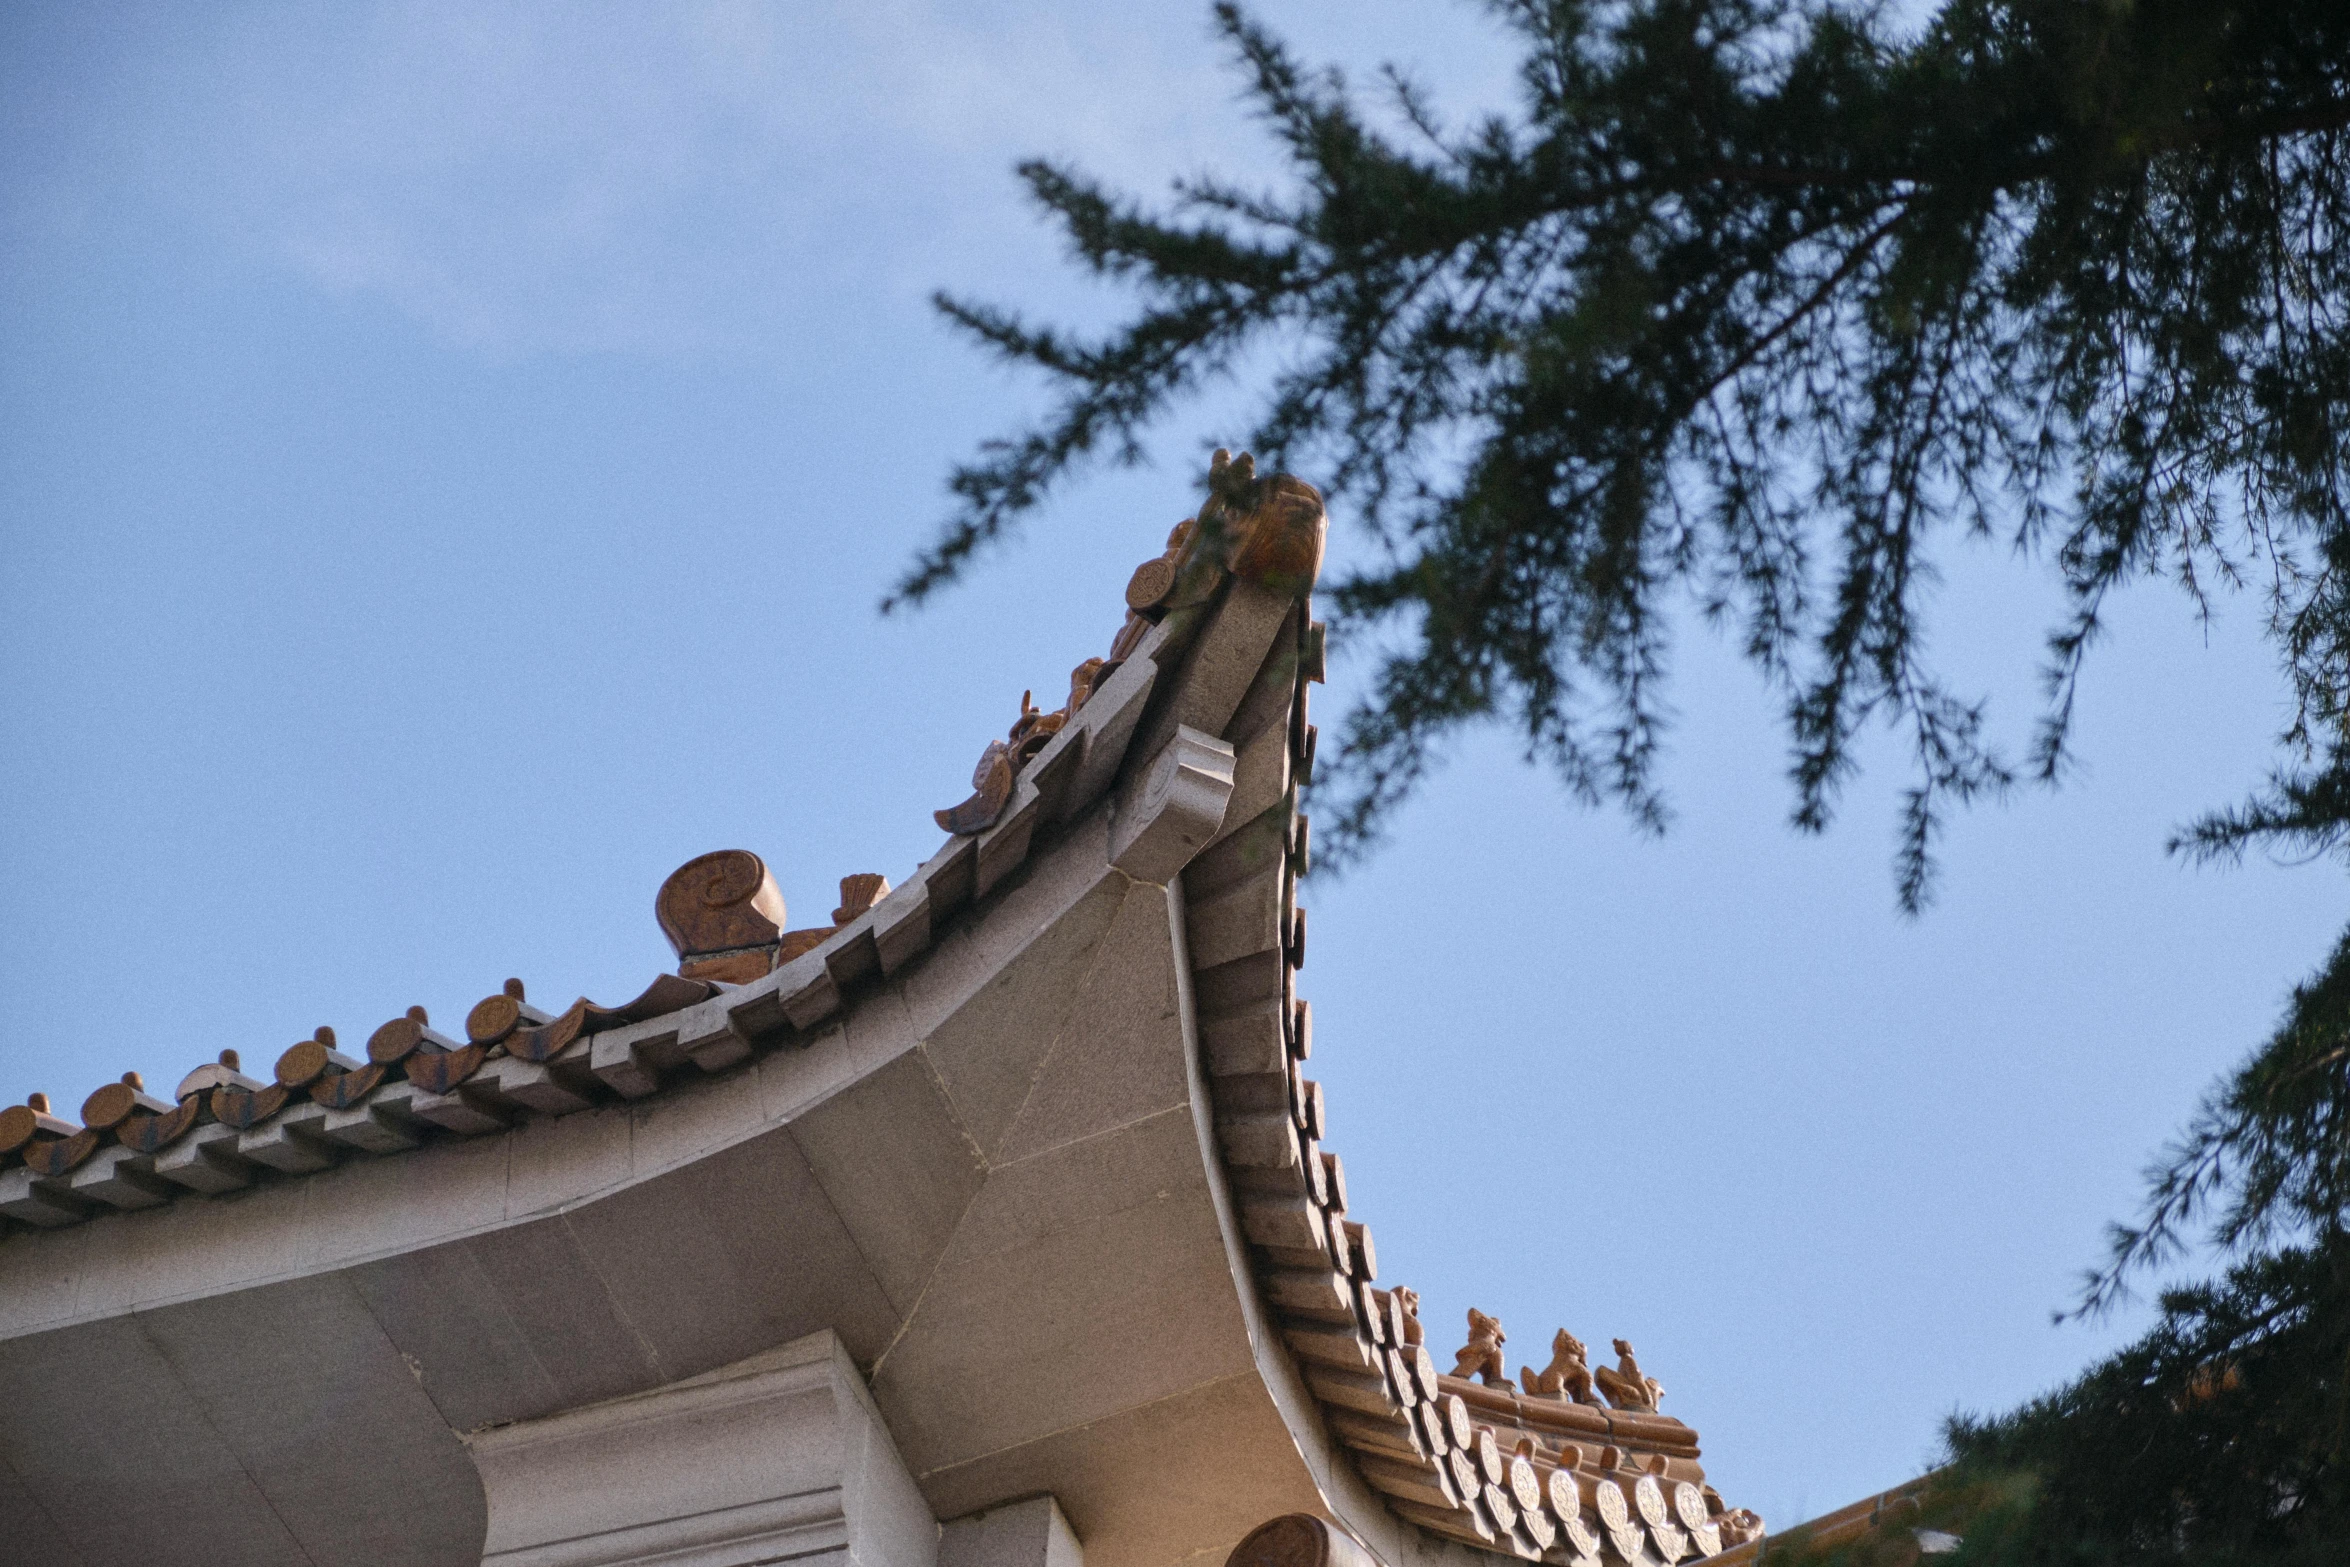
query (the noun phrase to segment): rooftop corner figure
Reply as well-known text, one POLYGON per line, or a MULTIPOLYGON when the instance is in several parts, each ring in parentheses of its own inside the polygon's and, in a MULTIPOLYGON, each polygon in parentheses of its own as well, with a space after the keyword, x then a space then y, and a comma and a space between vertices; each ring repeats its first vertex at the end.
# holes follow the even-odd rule
POLYGON ((1619 1356, 1618 1368, 1599 1368, 1594 1374, 1600 1391, 1616 1409, 1649 1412, 1655 1411, 1665 1391, 1657 1379, 1643 1375, 1635 1357, 1633 1347, 1628 1341, 1619 1338, 1612 1341, 1619 1356))
POLYGON ((1554 1334, 1552 1360, 1539 1374, 1530 1365, 1521 1367, 1520 1377, 1524 1391, 1531 1395, 1556 1397, 1580 1404, 1597 1405, 1600 1401, 1593 1391, 1593 1376, 1587 1364, 1586 1346, 1562 1327, 1554 1334))
POLYGON ((1125 591, 1127 617, 1106 658, 1090 658, 1073 670, 1068 698, 1061 708, 1047 713, 1034 707, 1031 692, 1023 694, 1021 713, 1005 740, 989 742, 973 772, 973 795, 961 804, 933 813, 940 828, 956 835, 975 835, 995 824, 1011 801, 1016 780, 1045 745, 1117 671, 1154 625, 1181 611, 1199 611, 1228 574, 1300 600, 1309 595, 1321 568, 1328 523, 1319 489, 1288 473, 1257 476, 1252 455, 1235 458, 1219 447, 1212 459, 1205 502, 1171 531, 1162 554, 1136 568, 1125 591))
POLYGON ((1507 1340, 1499 1320, 1470 1307, 1467 1316, 1469 1342, 1456 1354, 1456 1364, 1451 1373, 1455 1377, 1478 1376, 1487 1386, 1510 1386, 1500 1346, 1507 1340))
MULTIPOLYGON (((1282 472, 1258 477, 1251 454, 1235 458, 1219 447, 1211 460, 1207 499, 1196 516, 1177 524, 1161 557, 1136 568, 1125 594, 1132 617, 1154 623, 1168 612, 1196 602, 1202 592, 1213 588, 1217 568, 1291 596, 1304 598, 1318 577, 1326 541, 1327 519, 1320 490, 1304 480, 1282 472)), ((1131 620, 1112 653, 1115 660, 1136 632, 1131 620)))

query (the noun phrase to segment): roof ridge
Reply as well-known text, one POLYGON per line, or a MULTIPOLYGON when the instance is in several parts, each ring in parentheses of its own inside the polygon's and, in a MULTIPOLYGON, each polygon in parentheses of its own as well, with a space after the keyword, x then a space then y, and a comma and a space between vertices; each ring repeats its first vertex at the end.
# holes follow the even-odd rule
POLYGON ((90 1094, 79 1125, 53 1112, 46 1094, 0 1111, 0 1230, 63 1227, 112 1210, 134 1210, 323 1170, 353 1153, 387 1154, 652 1094, 687 1065, 714 1074, 825 1025, 862 981, 892 974, 930 948, 939 925, 982 900, 1024 864, 1043 834, 1095 802, 1115 779, 1161 673, 1179 663, 1228 579, 1303 592, 1319 570, 1325 526, 1318 491, 1289 475, 1257 476, 1252 459, 1219 451, 1211 462, 1203 505, 1129 581, 1122 624, 1107 654, 1077 664, 1064 705, 1046 714, 1024 692, 1019 717, 982 756, 972 799, 936 814, 949 839, 899 886, 872 872, 845 876, 830 926, 783 930, 784 903, 757 854, 729 849, 696 857, 664 881, 655 914, 681 961, 628 1001, 605 1006, 583 996, 555 1015, 531 1005, 518 978, 470 1008, 462 1039, 436 1031, 418 1006, 373 1031, 364 1058, 343 1053, 330 1026, 281 1053, 268 1079, 247 1076, 234 1049, 186 1074, 171 1102, 149 1095, 135 1072, 90 1094))

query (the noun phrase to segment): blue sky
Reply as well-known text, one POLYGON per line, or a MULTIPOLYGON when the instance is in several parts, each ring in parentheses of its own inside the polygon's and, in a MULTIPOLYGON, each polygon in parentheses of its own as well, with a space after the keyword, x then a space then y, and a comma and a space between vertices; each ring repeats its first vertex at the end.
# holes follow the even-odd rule
MULTIPOLYGON (((1074 277, 1017 196, 1012 160, 1048 152, 1146 190, 1204 168, 1268 178, 1274 169, 1195 8, 1037 4, 13 6, 0 21, 0 1099, 43 1088, 68 1106, 128 1067, 164 1084, 226 1045, 264 1061, 323 1021, 357 1037, 416 1001, 452 1018, 514 973, 541 999, 626 996, 669 959, 650 912, 662 876, 711 847, 759 850, 803 920, 824 918, 840 874, 916 866, 984 741, 1114 632, 1125 577, 1189 508, 1201 444, 1231 426, 1229 395, 1168 426, 1154 468, 1084 483, 931 610, 882 619, 876 600, 943 514, 946 467, 1038 402, 942 330, 924 301, 940 285, 1085 323, 1117 303, 1074 277)), ((1499 733, 1470 735, 1368 867, 1309 883, 1317 1059, 1355 1206, 1445 1342, 1473 1303, 1531 1353, 1563 1322, 1589 1341, 1633 1337, 1730 1497, 1785 1525, 1916 1473, 1950 1409, 1999 1407, 2053 1384, 2132 1327, 2050 1324, 2153 1151, 2207 1082, 2259 1039, 2345 917, 2341 880, 2326 866, 2194 871, 2163 856, 2168 829, 2256 779, 2284 711, 2251 602, 2198 626, 2175 592, 2126 599, 2082 698, 2083 771, 2063 789, 1957 823, 1936 908, 1898 918, 1888 868, 1898 769, 1880 758, 1824 838, 1789 831, 1782 748, 1752 677, 1702 631, 1677 652, 1672 831, 1659 841, 1574 806, 1499 733)), ((1317 59, 1408 62, 1461 112, 1507 98, 1509 55, 1471 7, 1265 3, 1261 14, 1317 59)), ((1997 552, 1947 558, 1936 649, 2023 735, 2046 585, 1997 552)), ((1330 725, 1362 667, 1342 653, 1319 714, 1330 725)))

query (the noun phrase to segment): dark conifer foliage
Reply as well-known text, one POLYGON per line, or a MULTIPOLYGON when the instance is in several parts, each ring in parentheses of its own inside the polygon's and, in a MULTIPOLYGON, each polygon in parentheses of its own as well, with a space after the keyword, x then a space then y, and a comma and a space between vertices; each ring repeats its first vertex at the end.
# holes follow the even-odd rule
POLYGON ((1400 636, 1345 730, 1324 795, 1325 844, 1340 855, 1366 844, 1460 723, 1502 718, 1581 795, 1662 820, 1653 778, 1671 626, 1689 603, 1726 626, 1783 695, 1797 824, 1825 824, 1866 725, 1896 725, 1914 762, 1896 871, 1905 907, 1927 895, 1935 830, 1948 806, 2062 770, 2076 676, 2110 592, 2143 576, 2265 595, 2302 708, 2272 790, 2190 832, 2208 850, 2281 830, 2333 845, 2350 792, 2343 738, 2349 548, 2339 471, 2350 385, 2343 131, 2350 117, 2350 7, 2313 0, 1957 0, 1906 33, 1878 10, 1797 0, 1495 0, 1524 49, 1517 111, 1451 131, 1400 74, 1370 107, 1230 5, 1216 14, 1293 177, 1270 192, 1200 180, 1154 207, 1042 161, 1020 173, 1082 267, 1131 289, 1138 307, 1120 328, 1088 338, 945 296, 940 308, 997 354, 1045 373, 1058 399, 1036 426, 991 443, 951 479, 960 509, 890 601, 920 601, 1088 461, 1139 462, 1152 422, 1219 377, 1261 373, 1266 395, 1247 445, 1335 490, 1333 513, 1384 545, 1378 564, 1333 584, 1340 636, 1383 625, 1400 636), (1919 606, 1941 550, 1967 531, 2010 541, 2062 578, 2072 610, 2048 639, 2046 709, 2028 751, 2004 756, 1986 735, 1982 702, 1942 680, 1923 656, 1919 606))
POLYGON ((2339 1563, 2350 1559, 2350 937, 2345 937, 2316 977, 2298 988, 2276 1035, 2214 1092, 2177 1145, 2151 1170, 2148 1211, 2140 1225, 2116 1229, 2111 1264, 2088 1282, 2084 1307, 2110 1305, 2131 1274, 2170 1260, 2195 1242, 2211 1242, 2235 1260, 2223 1279, 2164 1293, 2158 1322, 2146 1336, 2069 1386, 2001 1419, 1954 1421, 1950 1437, 1961 1483, 1999 1474, 2027 1477, 2032 1505, 1972 1523, 1967 1562, 2339 1563))
MULTIPOLYGON (((1804 0, 1492 0, 1524 50, 1516 111, 1452 130, 1399 73, 1369 106, 1230 5, 1216 15, 1291 177, 1268 192, 1205 179, 1154 207, 1045 162, 1020 172, 1081 266, 1132 291, 1136 308, 1116 330, 1088 338, 946 296, 939 306, 993 352, 1046 375, 1054 406, 953 474, 959 510, 890 600, 924 599, 1088 462, 1138 463, 1155 420, 1223 377, 1263 390, 1249 447, 1333 491, 1333 515, 1368 532, 1374 564, 1330 584, 1340 636, 1382 630, 1388 654, 1324 776, 1326 843, 1361 849, 1463 723, 1504 720, 1581 796, 1663 819, 1652 779, 1671 629, 1691 605, 1730 631, 1783 698, 1797 825, 1825 825, 1867 726, 1894 725, 1913 757, 1897 883, 1907 908, 1928 894, 1935 830, 1950 806, 2063 772, 2075 684, 2110 594, 2143 578, 2258 596, 2297 705, 2267 786, 2182 831, 2176 849, 2221 858, 2260 842, 2350 857, 2350 533, 2341 471, 2350 412, 2350 7, 2339 0, 1956 0, 1906 30, 1882 10, 1804 0), (2070 610, 2046 640, 2046 704, 2030 747, 2002 755, 1975 700, 1924 659, 1922 601, 1947 550, 1970 535, 2014 548, 2061 582, 2070 610)), ((2148 1208, 2082 1297, 2093 1311, 2195 1245, 2217 1248, 2225 1275, 2165 1294, 2150 1334, 2073 1385, 2005 1418, 1954 1423, 1947 1516, 1973 1520, 1962 1562, 2350 1562, 2350 936, 2262 1049, 2221 1087, 2151 1175, 2148 1208)))

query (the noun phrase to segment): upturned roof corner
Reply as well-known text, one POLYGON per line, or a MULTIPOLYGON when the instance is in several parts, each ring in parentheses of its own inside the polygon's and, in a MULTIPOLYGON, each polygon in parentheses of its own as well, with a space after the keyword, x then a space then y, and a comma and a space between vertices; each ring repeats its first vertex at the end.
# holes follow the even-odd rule
MULTIPOLYGON (((885 991, 910 1015, 931 967, 981 964, 956 992, 973 996, 1004 943, 990 926, 1045 857, 1076 855, 1127 892, 1072 892, 1059 908, 1165 908, 1195 1102, 1255 1310, 1275 1329, 1283 1376, 1309 1399, 1310 1440, 1345 1456, 1351 1490, 1318 1504, 1366 1537, 1391 1529, 1564 1567, 1667 1567, 1737 1548, 1761 1527, 1706 1483, 1695 1430, 1657 1409, 1663 1390, 1619 1339, 1619 1365, 1592 1367, 1579 1340, 1560 1329, 1547 1367, 1508 1380, 1500 1322, 1475 1311, 1452 1369, 1439 1367, 1411 1288, 1381 1283, 1369 1226, 1350 1209, 1321 1087, 1303 1074, 1313 1047, 1311 1007, 1296 993, 1307 933, 1297 887, 1310 868, 1310 825, 1299 804, 1316 759, 1308 689, 1324 677, 1324 633, 1310 606, 1328 529, 1321 495, 1308 483, 1217 452, 1202 505, 1130 579, 1121 626, 1105 651, 1074 666, 1063 702, 1046 711, 1024 692, 1016 719, 979 757, 969 797, 936 813, 946 842, 902 879, 851 873, 826 921, 794 929, 769 867, 754 851, 724 848, 687 861, 657 891, 654 914, 678 961, 627 1002, 542 1009, 511 979, 444 1033, 420 1006, 382 1024, 354 1051, 323 1027, 250 1076, 234 1050, 189 1072, 166 1099, 131 1075, 93 1091, 74 1123, 40 1097, 0 1112, 0 1228, 24 1236, 301 1181, 352 1163, 513 1136, 539 1123, 660 1103, 788 1061, 807 1082, 848 1083, 871 1064, 817 1059, 859 1049, 857 1021, 885 991)), ((919 1443, 908 1464, 934 1502, 957 1484, 923 1465, 919 1443)), ((997 1026, 1030 1031, 1060 1026, 1013 1011, 997 1026)), ((838 1089, 792 1087, 798 1106, 838 1089)))

